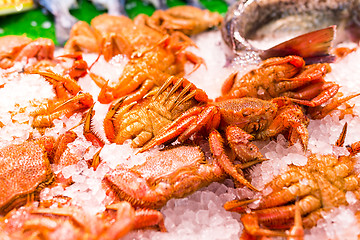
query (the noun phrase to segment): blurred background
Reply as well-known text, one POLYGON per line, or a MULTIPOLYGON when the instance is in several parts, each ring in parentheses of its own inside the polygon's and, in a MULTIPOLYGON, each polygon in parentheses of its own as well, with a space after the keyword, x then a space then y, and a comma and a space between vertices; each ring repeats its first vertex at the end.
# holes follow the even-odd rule
MULTIPOLYGON (((55 36, 55 31, 54 16, 42 6, 37 3, 37 1, 27 0, 28 3, 17 6, 18 11, 13 12, 14 8, 13 6, 10 10, 1 5, 4 1, 0 1, 0 32, 0 36, 9 35, 19 35, 26 34, 27 37, 34 38, 43 37, 52 39, 57 45, 58 42, 55 36), (30 9, 24 11, 25 7, 30 7, 30 9), (13 13, 7 13, 11 11, 13 13)), ((107 12, 107 9, 102 9, 89 0, 77 0, 77 6, 74 6, 69 9, 69 13, 77 19, 90 23, 91 19, 100 14, 107 12)), ((144 13, 150 15, 156 10, 154 6, 150 1, 130 0, 125 1, 125 10, 127 15, 131 18, 133 18, 140 13, 144 13)), ((222 0, 200 0, 201 6, 210 10, 211 11, 216 11, 223 15, 226 13, 228 6, 226 2, 222 0)), ((185 5, 187 1, 175 0, 166 0, 168 7, 180 5, 185 5)), ((42 4, 53 1, 56 2, 56 0, 42 0, 42 4)), ((14 4, 12 5, 16 5, 17 0, 13 0, 14 4)), ((12 1, 5 1, 7 3, 12 1)))

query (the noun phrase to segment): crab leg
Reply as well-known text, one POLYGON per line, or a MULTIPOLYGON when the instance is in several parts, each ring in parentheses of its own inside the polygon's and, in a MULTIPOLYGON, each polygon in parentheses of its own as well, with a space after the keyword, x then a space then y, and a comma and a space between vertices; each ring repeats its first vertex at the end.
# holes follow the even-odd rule
POLYGON ((122 109, 126 111, 127 111, 134 105, 126 105, 125 107, 121 108, 121 106, 124 100, 124 98, 120 98, 116 103, 111 105, 109 110, 106 115, 103 122, 104 130, 105 134, 107 138, 110 142, 114 142, 115 136, 116 136, 113 122, 115 114, 122 114, 125 112, 123 111, 122 111, 119 113, 119 110, 122 109))
POLYGON ((131 55, 134 51, 134 49, 132 45, 129 41, 129 40, 122 36, 122 35, 112 32, 103 37, 101 46, 100 53, 103 54, 105 60, 107 61, 111 60, 111 58, 119 54, 124 54, 129 57, 131 56, 131 55))
POLYGON ((47 104, 44 106, 40 107, 35 111, 30 114, 34 117, 32 124, 33 127, 41 128, 42 127, 49 127, 53 125, 53 120, 58 118, 63 115, 71 114, 88 108, 92 106, 93 102, 92 96, 87 93, 81 93, 66 101, 53 104, 47 104))
POLYGON ((259 210, 255 210, 254 212, 242 215, 241 220, 244 224, 245 230, 250 234, 256 236, 280 236, 297 237, 301 237, 303 229, 302 228, 301 215, 306 215, 307 213, 315 211, 321 207, 321 201, 310 195, 298 201, 292 205, 278 207, 266 209, 259 210), (281 232, 274 231, 260 228, 260 224, 264 225, 271 228, 289 228, 295 222, 291 232, 288 234, 281 232))
POLYGON ((299 104, 311 107, 315 107, 320 105, 324 103, 334 96, 338 91, 340 87, 339 86, 339 85, 334 83, 328 82, 324 83, 321 83, 312 85, 301 92, 286 94, 288 97, 292 98, 292 101, 299 104), (318 94, 316 92, 316 97, 310 100, 302 100, 308 96, 306 95, 313 95, 314 91, 322 90, 322 92, 318 94))
POLYGON ((29 73, 34 74, 39 74, 52 84, 54 85, 55 90, 58 97, 63 99, 68 97, 68 93, 69 93, 73 96, 80 92, 81 88, 76 81, 68 77, 65 77, 55 73, 51 72, 34 70, 29 73))
POLYGON ((323 77, 332 70, 329 64, 313 64, 315 65, 311 65, 311 67, 307 67, 307 69, 300 73, 296 76, 290 79, 282 78, 278 79, 278 81, 282 81, 301 82, 305 81, 306 82, 312 81, 317 79, 321 79, 323 77))
POLYGON ((54 149, 53 156, 49 158, 52 159, 51 163, 59 164, 60 159, 62 155, 67 147, 68 144, 72 142, 77 138, 77 134, 72 131, 67 131, 67 132, 60 136, 57 140, 53 149, 54 149))
POLYGON ((237 170, 226 154, 223 145, 223 139, 218 131, 214 130, 210 133, 209 138, 209 140, 211 151, 213 154, 218 163, 224 171, 239 182, 252 190, 256 191, 260 191, 257 189, 248 182, 237 170))
POLYGON ((72 54, 67 54, 56 57, 59 58, 73 58, 74 60, 73 64, 70 69, 69 69, 66 71, 72 79, 77 79, 81 77, 84 77, 87 73, 88 66, 87 62, 83 59, 82 54, 83 53, 76 53, 72 54))
POLYGON ((291 56, 283 57, 277 57, 271 58, 264 60, 261 66, 264 67, 265 67, 287 63, 291 64, 298 68, 303 67, 305 64, 305 62, 302 57, 301 57, 294 55, 289 55, 291 56))
POLYGON ((151 80, 145 80, 144 82, 138 90, 133 93, 128 95, 125 100, 124 99, 123 105, 128 104, 135 102, 139 100, 149 92, 154 86, 155 85, 153 81, 151 80))
POLYGON ((134 228, 137 229, 144 228, 148 226, 158 225, 161 232, 167 232, 164 222, 163 215, 159 211, 151 209, 137 209, 135 212, 135 221, 134 228))
MULTIPOLYGON (((257 134, 256 139, 266 139, 270 137, 274 136, 281 132, 287 128, 294 129, 299 138, 304 149, 306 149, 308 144, 308 131, 306 126, 308 121, 306 117, 298 106, 294 105, 290 105, 285 107, 282 111, 274 120, 267 129, 257 134)), ((294 139, 291 135, 290 137, 291 140, 294 139)), ((294 142, 290 142, 290 144, 294 144, 294 142)))
POLYGON ((332 111, 338 107, 342 104, 346 102, 355 97, 360 96, 360 93, 356 94, 353 94, 349 96, 341 98, 333 98, 330 103, 326 105, 323 107, 319 106, 310 110, 309 112, 312 119, 319 119, 323 118, 327 115, 332 111))
POLYGON ((162 130, 160 134, 154 138, 147 144, 139 150, 140 153, 148 150, 155 146, 163 143, 178 136, 193 123, 196 121, 196 115, 198 115, 204 109, 201 107, 195 107, 190 109, 178 117, 179 118, 162 130))
POLYGON ((160 211, 149 209, 138 209, 134 210, 132 206, 126 200, 121 202, 117 203, 107 206, 107 209, 117 210, 116 215, 116 220, 112 226, 107 230, 104 239, 119 239, 130 231, 134 229, 138 229, 143 228, 150 226, 158 225, 162 232, 166 232, 166 228, 164 222, 163 216, 160 211))
POLYGON ((247 133, 240 128, 235 126, 230 126, 226 128, 226 133, 227 139, 231 147, 235 151, 236 155, 240 158, 242 162, 247 162, 256 160, 260 160, 256 162, 258 162, 266 160, 260 152, 257 146, 253 144, 248 140, 251 140, 255 138, 251 135, 247 133))
POLYGON ((246 214, 241 217, 241 221, 244 223, 244 227, 247 233, 248 233, 252 236, 277 236, 284 237, 287 235, 283 232, 275 231, 267 229, 260 228, 259 222, 257 217, 255 214, 251 213, 250 214, 246 214))
POLYGON ((295 209, 294 226, 290 229, 289 234, 290 236, 286 239, 289 240, 302 240, 304 237, 304 231, 303 227, 301 214, 299 202, 297 201, 296 201, 295 205, 295 209))

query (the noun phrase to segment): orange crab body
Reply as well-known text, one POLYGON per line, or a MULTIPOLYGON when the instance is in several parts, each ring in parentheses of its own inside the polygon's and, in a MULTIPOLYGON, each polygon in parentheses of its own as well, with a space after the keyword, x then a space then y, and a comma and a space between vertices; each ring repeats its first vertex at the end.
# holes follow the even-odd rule
POLYGON ((26 141, 21 144, 12 144, 0 149, 0 185, 2 189, 0 195, 0 214, 3 214, 9 211, 13 208, 23 205, 29 197, 29 195, 38 195, 41 189, 53 182, 55 176, 50 166, 50 163, 62 164, 64 166, 69 165, 74 163, 72 156, 62 157, 62 155, 67 148, 67 144, 75 140, 76 134, 70 131, 62 135, 56 140, 52 137, 43 137, 36 140, 26 141))
POLYGON ((207 10, 203 10, 199 8, 191 6, 177 6, 164 10, 158 10, 154 12, 152 16, 148 17, 147 15, 143 14, 138 15, 134 20, 136 22, 140 22, 160 32, 166 33, 170 33, 176 31, 180 31, 187 35, 194 35, 212 28, 220 26, 224 18, 219 14, 215 12, 211 12, 207 10))
POLYGON ((286 56, 288 57, 271 58, 263 61, 260 67, 251 71, 239 78, 237 72, 231 74, 225 82, 222 88, 222 96, 217 99, 219 100, 243 97, 254 97, 267 100, 281 96, 286 96, 292 98, 294 102, 304 105, 312 107, 318 106, 325 102, 335 95, 339 89, 339 85, 334 83, 325 81, 324 76, 331 71, 329 64, 314 64, 305 66, 305 62, 300 56, 286 56))
MULTIPOLYGON (((302 145, 306 148, 308 140, 308 135, 306 127, 308 123, 308 120, 299 107, 291 103, 290 99, 284 98, 278 98, 271 101, 267 101, 255 98, 242 98, 238 99, 231 99, 220 102, 209 103, 208 105, 200 107, 195 107, 186 111, 177 119, 171 124, 165 127, 160 135, 154 138, 140 150, 144 151, 154 146, 175 138, 181 142, 187 139, 193 134, 204 131, 211 132, 216 129, 226 132, 228 139, 235 138, 241 138, 236 141, 244 145, 244 150, 251 139, 265 140, 284 132, 288 131, 290 143, 293 144, 299 139, 302 145), (186 123, 186 127, 182 126, 186 123)), ((252 149, 258 149, 252 145, 247 146, 252 149)), ((224 141, 219 139, 219 143, 224 141)), ((242 159, 245 161, 251 159, 242 159)))
POLYGON ((120 165, 113 171, 107 174, 104 179, 104 184, 110 187, 111 191, 121 199, 125 199, 130 202, 133 206, 137 206, 151 208, 159 208, 166 204, 167 201, 172 198, 180 198, 189 194, 209 184, 214 181, 218 181, 223 180, 226 176, 215 160, 212 164, 206 162, 204 154, 199 147, 193 146, 181 146, 169 149, 150 155, 144 164, 135 166, 130 169, 120 165))
POLYGON ((275 136, 281 133, 287 133, 291 145, 299 140, 305 149, 308 141, 307 124, 308 120, 299 107, 295 105, 287 98, 279 98, 268 101, 252 98, 231 99, 223 102, 207 103, 207 97, 205 93, 197 89, 191 84, 184 85, 182 81, 174 81, 170 79, 177 79, 172 77, 156 92, 152 100, 146 99, 138 105, 130 104, 120 107, 124 98, 122 99, 109 110, 104 122, 105 133, 111 142, 123 143, 126 139, 132 139, 132 146, 137 147, 144 145, 140 150, 140 153, 160 144, 176 139, 180 142, 187 140, 193 135, 199 136, 208 136, 212 153, 227 174, 233 177, 238 181, 252 189, 256 190, 242 175, 241 169, 251 165, 265 160, 257 147, 250 141, 254 139, 264 140, 275 136), (228 146, 244 165, 233 166, 234 154, 228 154, 228 146), (197 101, 203 101, 197 104, 190 101, 194 96, 197 101), (164 124, 154 128, 153 124, 164 124), (181 92, 179 88, 181 84, 184 88, 181 92), (169 88, 171 81, 175 86, 169 88), (193 89, 189 94, 188 89, 193 89), (226 136, 224 140, 222 133, 226 136))
POLYGON ((41 237, 41 239, 91 239, 115 240, 122 237, 132 230, 148 226, 158 225, 162 231, 165 231, 162 214, 154 210, 134 209, 129 203, 124 201, 116 204, 109 205, 105 211, 96 215, 90 215, 79 206, 72 203, 70 199, 62 199, 61 197, 55 201, 41 202, 39 207, 34 203, 30 203, 23 207, 11 211, 0 221, 1 239, 30 239, 36 237, 41 237), (66 236, 63 235, 66 231, 66 236))
POLYGON ((162 129, 160 133, 148 142, 139 152, 145 151, 157 145, 176 139, 181 143, 188 139, 194 134, 197 136, 208 136, 211 151, 225 172, 234 178, 239 182, 254 190, 256 190, 242 175, 241 169, 251 165, 265 160, 259 150, 251 141, 254 139, 264 140, 288 131, 290 143, 294 143, 298 140, 300 140, 305 149, 308 141, 308 135, 307 128, 308 120, 300 108, 293 104, 286 98, 275 99, 271 102, 254 98, 243 98, 239 99, 233 99, 221 102, 210 103, 204 106, 196 106, 186 111, 170 124, 162 129), (234 156, 235 155, 243 164, 236 166, 233 164, 234 156), (229 155, 227 149, 229 146, 233 154, 229 155), (226 134, 224 139, 221 133, 226 134))
POLYGON ((40 38, 33 40, 24 36, 18 36, 11 35, 5 36, 0 38, 0 68, 9 68, 13 66, 15 62, 20 61, 24 58, 31 58, 35 57, 39 60, 46 59, 53 59, 53 54, 55 49, 55 45, 50 39, 40 38))
POLYGON ((107 139, 111 142, 122 144, 125 140, 133 138, 131 145, 134 147, 141 147, 147 142, 155 136, 158 135, 163 127, 169 124, 181 114, 190 108, 208 100, 206 93, 200 89, 197 88, 187 80, 183 78, 170 77, 159 91, 139 101, 135 104, 124 104, 124 98, 120 100, 111 107, 104 120, 104 128, 107 139))
MULTIPOLYGON (((194 69, 198 68, 204 61, 192 53, 183 50, 189 46, 194 46, 194 43, 187 37, 183 33, 175 32, 169 35, 159 32, 143 24, 137 24, 127 17, 121 16, 112 16, 104 14, 93 19, 90 26, 86 26, 86 35, 83 30, 77 31, 77 24, 73 29, 73 35, 64 47, 71 52, 78 51, 90 45, 89 50, 98 52, 104 55, 105 60, 109 60, 114 56, 118 54, 125 54, 130 60, 125 67, 118 81, 111 85, 105 80, 94 74, 90 75, 101 89, 98 99, 101 103, 109 103, 114 100, 126 95, 131 94, 126 101, 129 103, 140 99, 150 90, 155 86, 161 86, 169 76, 183 76, 185 64, 189 61, 195 64, 194 69), (89 40, 84 42, 84 38, 89 40), (93 46, 95 43, 97 47, 93 46)), ((84 28, 85 23, 78 23, 79 28, 84 28)))
POLYGON ((53 175, 50 167, 50 163, 43 148, 42 148, 37 144, 33 142, 25 142, 24 144, 16 145, 11 145, 1 149, 0 154, 1 178, 1 183, 0 185, 2 189, 0 199, 0 213, 6 212, 12 209, 12 207, 21 204, 26 200, 26 195, 38 191, 43 186, 50 183, 53 179, 53 175))
MULTIPOLYGON (((294 220, 297 207, 302 219, 300 226, 306 228, 310 228, 316 225, 318 220, 322 218, 322 212, 330 210, 341 205, 348 205, 346 198, 346 192, 351 191, 359 200, 359 184, 360 180, 354 172, 354 167, 356 163, 355 155, 359 152, 360 143, 357 142, 347 147, 351 155, 336 156, 335 154, 321 155, 323 154, 310 154, 306 166, 290 166, 289 170, 283 174, 276 177, 269 183, 265 189, 273 191, 267 194, 263 193, 258 202, 254 207, 250 207, 251 213, 244 213, 247 207, 248 203, 256 200, 236 200, 228 202, 224 205, 225 209, 243 213, 241 219, 248 233, 255 236, 279 236, 279 232, 272 230, 281 229, 288 229, 294 224, 294 220)), ((344 129, 336 144, 338 147, 343 145, 346 128, 346 124, 344 129)))
POLYGON ((175 33, 169 36, 168 36, 144 50, 140 50, 139 54, 132 57, 125 67, 122 74, 117 82, 112 86, 105 84, 102 88, 97 99, 102 103, 108 103, 125 95, 129 95, 126 101, 128 103, 133 102, 140 99, 155 86, 160 86, 171 76, 175 76, 182 77, 185 73, 185 64, 189 61, 195 64, 194 70, 198 68, 204 61, 190 52, 184 51, 186 47, 194 44, 191 40, 181 35, 175 33))
POLYGON ((130 18, 123 16, 113 16, 106 14, 102 14, 92 19, 90 27, 86 22, 81 21, 74 25, 71 31, 70 38, 66 44, 65 49, 71 52, 75 52, 79 51, 86 52, 95 52, 103 54, 106 60, 110 60, 114 56, 118 54, 125 54, 130 58, 133 52, 142 48, 149 47, 161 40, 164 35, 143 25, 136 25, 130 18))

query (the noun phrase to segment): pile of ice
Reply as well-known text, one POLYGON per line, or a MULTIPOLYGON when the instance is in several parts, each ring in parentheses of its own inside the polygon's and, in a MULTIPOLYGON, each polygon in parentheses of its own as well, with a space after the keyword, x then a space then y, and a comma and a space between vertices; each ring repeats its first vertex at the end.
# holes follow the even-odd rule
POLYGON ((354 240, 357 240, 360 232, 360 226, 357 219, 354 215, 354 211, 360 207, 355 208, 340 206, 339 208, 335 208, 330 211, 323 214, 323 219, 318 220, 317 226, 311 229, 305 231, 305 239, 308 240, 331 239, 354 240))
POLYGON ((19 143, 29 138, 29 134, 34 131, 29 123, 32 119, 28 116, 38 106, 47 99, 55 96, 52 86, 41 77, 38 75, 29 76, 31 75, 21 73, 22 63, 17 63, 14 67, 8 70, 0 70, 0 85, 2 86, 0 89, 0 120, 1 124, 0 133, 0 148, 11 143, 19 143))

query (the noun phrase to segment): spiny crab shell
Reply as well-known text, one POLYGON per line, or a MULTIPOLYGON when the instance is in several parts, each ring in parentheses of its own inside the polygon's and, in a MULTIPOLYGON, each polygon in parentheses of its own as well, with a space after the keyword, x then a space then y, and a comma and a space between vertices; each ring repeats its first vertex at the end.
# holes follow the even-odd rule
POLYGON ((44 147, 33 141, 29 141, 21 144, 15 144, 4 147, 0 151, 0 215, 12 209, 12 207, 22 203, 26 198, 27 195, 35 192, 39 192, 42 188, 53 180, 53 175, 48 157, 44 147))
POLYGON ((108 189, 121 199, 129 202, 134 206, 154 208, 159 208, 165 205, 168 200, 172 198, 181 198, 209 184, 214 181, 220 181, 224 179, 226 175, 216 163, 207 163, 204 154, 198 146, 185 146, 181 146, 172 148, 152 155, 147 158, 145 163, 129 168, 120 165, 111 172, 106 175, 104 179, 104 183, 108 189))

